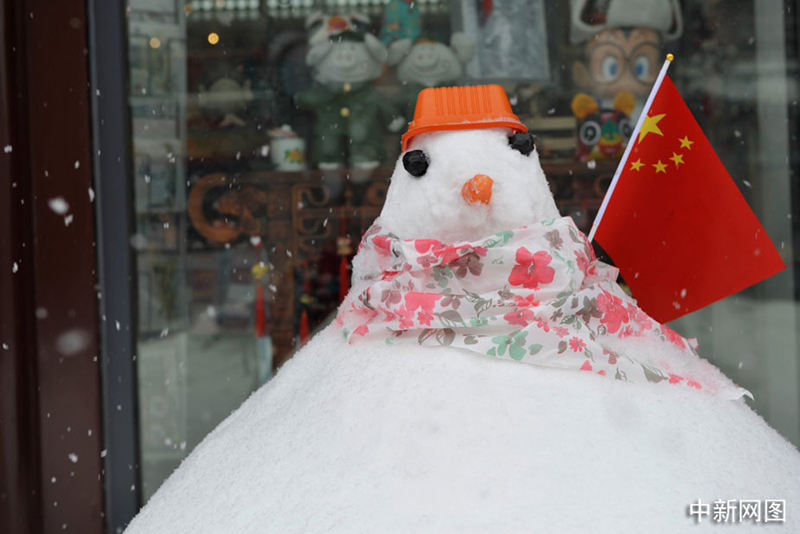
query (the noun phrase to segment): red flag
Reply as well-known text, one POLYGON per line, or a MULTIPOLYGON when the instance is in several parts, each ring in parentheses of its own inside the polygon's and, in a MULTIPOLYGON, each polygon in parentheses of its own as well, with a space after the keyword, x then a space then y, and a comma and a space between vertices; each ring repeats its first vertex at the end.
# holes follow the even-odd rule
POLYGON ((614 261, 642 309, 658 321, 667 322, 724 298, 783 270, 785 266, 773 244, 716 154, 672 82, 666 75, 666 63, 651 96, 652 103, 645 111, 630 141, 632 145, 620 164, 617 178, 607 194, 605 210, 597 214, 595 238, 614 261))

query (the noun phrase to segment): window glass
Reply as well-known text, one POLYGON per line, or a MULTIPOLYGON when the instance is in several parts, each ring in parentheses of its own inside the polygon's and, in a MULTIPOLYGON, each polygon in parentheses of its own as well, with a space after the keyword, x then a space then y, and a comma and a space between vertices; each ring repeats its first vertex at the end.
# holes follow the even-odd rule
POLYGON ((795 274, 796 167, 797 37, 792 17, 780 3, 761 1, 648 0, 641 14, 619 12, 615 0, 533 1, 417 0, 130 0, 128 9, 130 105, 134 158, 132 197, 137 229, 130 241, 137 253, 138 336, 137 341, 141 462, 146 499, 208 433, 279 368, 308 337, 328 323, 349 286, 350 265, 360 237, 379 213, 417 93, 425 87, 497 83, 507 92, 515 114, 534 132, 539 155, 561 212, 587 233, 667 51, 677 55, 669 74, 789 267, 782 274, 671 324, 682 334, 699 339, 701 353, 756 396, 753 406, 786 437, 800 444, 800 411, 795 274))

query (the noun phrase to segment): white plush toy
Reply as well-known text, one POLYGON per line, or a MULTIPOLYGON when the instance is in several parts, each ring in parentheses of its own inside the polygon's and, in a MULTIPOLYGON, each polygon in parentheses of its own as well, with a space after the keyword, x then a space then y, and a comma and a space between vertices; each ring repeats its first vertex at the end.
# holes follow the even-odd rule
POLYGON ((356 262, 352 289, 333 324, 315 336, 272 380, 209 435, 161 488, 127 530, 128 534, 282 533, 636 533, 717 532, 712 516, 714 501, 761 500, 759 521, 732 519, 734 532, 762 532, 767 514, 763 500, 785 500, 785 532, 800 532, 800 454, 747 406, 738 387, 693 352, 686 339, 649 319, 613 282, 613 271, 596 262, 569 218, 559 218, 531 139, 506 103, 482 104, 503 90, 496 87, 427 90, 432 106, 417 114, 396 167, 383 213, 363 240, 356 262), (710 515, 688 515, 692 503, 710 515), (448 109, 463 118, 446 117, 448 109))
POLYGON ((449 46, 429 39, 419 39, 414 42, 407 38, 396 41, 389 46, 387 62, 389 66, 395 67, 397 78, 404 86, 397 99, 398 108, 409 118, 413 116, 414 107, 418 93, 425 88, 452 85, 460 79, 464 70, 464 65, 470 61, 474 55, 475 49, 474 44, 465 33, 455 32, 451 37, 449 46))

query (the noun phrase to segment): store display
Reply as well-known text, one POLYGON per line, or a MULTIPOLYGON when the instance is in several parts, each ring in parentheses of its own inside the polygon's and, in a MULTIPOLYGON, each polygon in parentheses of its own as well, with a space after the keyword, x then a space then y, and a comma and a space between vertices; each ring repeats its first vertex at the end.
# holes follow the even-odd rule
POLYGON ((449 46, 429 39, 419 39, 415 42, 409 38, 397 40, 389 46, 387 64, 394 67, 398 81, 403 85, 396 100, 399 111, 409 120, 413 117, 414 106, 419 92, 424 88, 454 85, 462 76, 465 64, 471 60, 475 52, 475 45, 465 33, 456 32, 451 37, 449 46))
MULTIPOLYGON (((131 524, 127 534, 220 532, 233 529, 256 532, 316 531, 353 532, 449 532, 469 530, 569 532, 590 525, 596 532, 638 532, 643 524, 658 534, 684 531, 691 520, 683 513, 692 501, 730 496, 779 496, 787 503, 800 501, 800 454, 739 399, 744 391, 693 351, 688 340, 648 318, 613 282, 613 273, 596 262, 585 238, 558 213, 530 138, 522 124, 497 128, 496 119, 513 125, 511 109, 500 87, 429 89, 420 94, 464 115, 460 128, 449 116, 437 130, 437 118, 419 112, 429 130, 413 129, 404 141, 417 157, 398 160, 381 217, 364 238, 356 259, 352 287, 336 322, 318 334, 268 386, 254 395, 196 450, 131 524), (462 190, 480 175, 481 201, 477 202, 462 190), (553 366, 515 365, 528 358, 551 361, 553 366), (528 344, 534 336, 546 336, 547 342, 528 344), (352 323, 352 313, 372 321, 352 323), (614 379, 605 370, 616 368, 614 379)), ((795 528, 799 521, 787 514, 786 525, 795 528)))
POLYGON ((297 94, 295 100, 299 108, 311 111, 315 116, 313 156, 319 169, 330 170, 348 166, 358 169, 370 170, 378 167, 384 155, 383 132, 387 129, 399 129, 403 122, 386 98, 371 83, 382 75, 387 55, 386 47, 372 34, 346 31, 329 40, 311 45, 305 61, 312 67, 317 86, 297 94))

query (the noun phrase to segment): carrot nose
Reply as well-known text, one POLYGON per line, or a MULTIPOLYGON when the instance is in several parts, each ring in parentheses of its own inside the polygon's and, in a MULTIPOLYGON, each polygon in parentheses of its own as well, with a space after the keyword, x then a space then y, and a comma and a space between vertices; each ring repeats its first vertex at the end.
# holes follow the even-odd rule
POLYGON ((479 202, 485 204, 487 204, 491 201, 493 181, 490 177, 482 174, 478 174, 465 183, 462 188, 462 196, 466 202, 471 203, 479 202))

